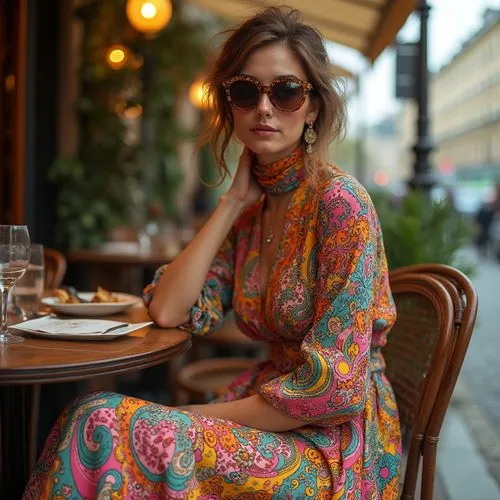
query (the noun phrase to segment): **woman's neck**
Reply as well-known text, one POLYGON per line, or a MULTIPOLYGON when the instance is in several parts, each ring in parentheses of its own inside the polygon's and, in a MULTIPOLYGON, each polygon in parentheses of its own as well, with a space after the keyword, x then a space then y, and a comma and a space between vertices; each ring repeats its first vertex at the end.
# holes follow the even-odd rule
POLYGON ((289 148, 285 151, 280 151, 279 153, 261 154, 256 154, 257 162, 261 165, 265 165, 273 163, 285 158, 295 150, 299 146, 300 142, 299 140, 298 142, 289 148))
POLYGON ((286 211, 290 199, 294 192, 292 191, 285 193, 276 195, 266 194, 265 203, 265 210, 270 212, 272 215, 279 214, 284 211, 286 211))

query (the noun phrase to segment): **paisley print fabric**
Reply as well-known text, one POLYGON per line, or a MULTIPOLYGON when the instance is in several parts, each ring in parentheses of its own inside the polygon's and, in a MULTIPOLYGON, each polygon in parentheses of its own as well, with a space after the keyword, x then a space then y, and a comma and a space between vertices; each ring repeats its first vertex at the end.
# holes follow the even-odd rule
POLYGON ((78 400, 62 414, 46 443, 43 456, 52 460, 40 460, 23 498, 72 499, 211 499, 254 499, 287 498, 279 493, 286 491, 289 498, 330 499, 330 476, 327 464, 317 449, 304 438, 290 433, 270 433, 236 425, 231 422, 203 417, 187 412, 111 393, 95 393, 78 400))
MULTIPOLYGON (((395 398, 385 374, 381 348, 395 319, 395 309, 389 287, 387 266, 378 218, 367 194, 355 179, 330 166, 315 186, 303 178, 290 197, 284 229, 265 293, 260 293, 260 252, 263 198, 247 210, 238 220, 215 258, 188 322, 181 326, 196 335, 205 335, 217 328, 228 309, 233 308, 238 325, 247 336, 269 342, 271 357, 239 376, 219 399, 229 401, 258 394, 280 411, 308 423, 303 427, 284 433, 261 432, 226 421, 204 418, 193 414, 113 394, 96 394, 77 402, 62 415, 48 439, 44 451, 26 491, 26 498, 115 498, 273 498, 394 499, 398 497, 401 449, 399 423, 395 398)), ((164 267, 159 269, 153 282, 145 291, 144 300, 148 305, 164 267)))
POLYGON ((263 165, 256 163, 252 166, 252 170, 259 184, 265 192, 274 195, 286 193, 296 189, 305 176, 305 171, 301 145, 289 155, 280 161, 269 164, 263 165))
MULTIPOLYGON (((196 303, 191 312, 191 320, 187 323, 178 327, 195 331, 200 335, 204 335, 222 325, 224 316, 231 306, 233 293, 234 257, 234 230, 231 231, 216 256, 206 279, 205 284, 196 303)), ((143 299, 146 306, 151 302, 155 287, 168 265, 163 265, 156 272, 151 284, 147 285, 144 290, 143 299)))

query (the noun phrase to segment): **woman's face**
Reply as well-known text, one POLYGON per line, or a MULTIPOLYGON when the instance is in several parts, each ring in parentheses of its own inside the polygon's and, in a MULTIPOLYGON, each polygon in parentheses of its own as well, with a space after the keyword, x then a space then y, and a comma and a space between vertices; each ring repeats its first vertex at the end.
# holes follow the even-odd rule
MULTIPOLYGON (((264 93, 261 97, 256 107, 248 110, 232 108, 234 120, 234 130, 238 139, 246 145, 256 154, 258 162, 262 165, 281 159, 294 150, 301 142, 305 124, 315 120, 318 113, 317 104, 308 95, 303 104, 297 111, 289 112, 279 110, 270 102, 268 94, 264 93)), ((276 77, 292 75, 307 83, 307 77, 298 59, 285 43, 276 43, 256 50, 248 58, 241 73, 256 78, 262 85, 270 85, 276 77)))

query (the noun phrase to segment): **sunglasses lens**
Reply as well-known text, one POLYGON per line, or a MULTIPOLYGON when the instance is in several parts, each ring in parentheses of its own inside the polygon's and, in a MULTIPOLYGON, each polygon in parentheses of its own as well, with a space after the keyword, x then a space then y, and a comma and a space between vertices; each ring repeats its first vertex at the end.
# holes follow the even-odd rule
POLYGON ((304 96, 304 91, 300 83, 292 80, 278 82, 273 85, 271 94, 272 100, 276 106, 282 109, 292 111, 299 109, 302 100, 304 96))
POLYGON ((256 84, 248 81, 234 81, 229 87, 229 91, 232 103, 238 108, 249 109, 254 107, 258 104, 259 98, 259 90, 256 84))

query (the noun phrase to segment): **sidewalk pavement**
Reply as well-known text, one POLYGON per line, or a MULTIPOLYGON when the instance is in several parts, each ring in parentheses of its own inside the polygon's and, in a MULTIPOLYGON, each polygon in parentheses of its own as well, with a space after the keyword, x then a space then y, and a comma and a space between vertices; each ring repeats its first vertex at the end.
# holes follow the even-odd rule
POLYGON ((500 500, 500 488, 495 476, 494 466, 500 458, 500 440, 497 433, 491 426, 479 407, 473 403, 466 387, 459 379, 451 404, 446 415, 438 447, 438 455, 437 459, 438 473, 436 488, 436 500, 500 500))

